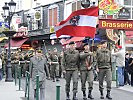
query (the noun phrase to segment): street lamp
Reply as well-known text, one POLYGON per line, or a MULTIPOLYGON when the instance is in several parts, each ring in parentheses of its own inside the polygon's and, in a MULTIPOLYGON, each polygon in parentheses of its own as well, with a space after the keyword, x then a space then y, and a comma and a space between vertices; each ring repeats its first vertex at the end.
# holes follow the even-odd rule
POLYGON ((8 57, 6 71, 6 77, 5 81, 8 82, 12 82, 13 81, 11 67, 12 67, 11 64, 11 53, 10 46, 11 48, 10 40, 12 36, 16 33, 15 31, 11 31, 10 28, 11 21, 13 16, 15 12, 16 4, 13 0, 12 0, 8 3, 6 2, 4 6, 3 8, 2 6, 2 8, 4 12, 4 16, 9 25, 9 31, 5 31, 3 32, 8 38, 9 36, 8 40, 9 44, 8 45, 8 57))

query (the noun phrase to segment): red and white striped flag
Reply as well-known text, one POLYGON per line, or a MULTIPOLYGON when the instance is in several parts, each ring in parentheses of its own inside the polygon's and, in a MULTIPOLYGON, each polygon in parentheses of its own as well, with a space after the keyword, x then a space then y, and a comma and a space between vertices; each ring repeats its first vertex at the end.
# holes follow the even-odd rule
POLYGON ((72 13, 71 14, 66 20, 62 21, 57 25, 56 24, 55 29, 57 37, 61 36, 62 35, 67 35, 79 37, 89 37, 94 38, 95 36, 97 22, 98 14, 98 7, 90 7, 92 8, 83 9, 76 11, 72 13))

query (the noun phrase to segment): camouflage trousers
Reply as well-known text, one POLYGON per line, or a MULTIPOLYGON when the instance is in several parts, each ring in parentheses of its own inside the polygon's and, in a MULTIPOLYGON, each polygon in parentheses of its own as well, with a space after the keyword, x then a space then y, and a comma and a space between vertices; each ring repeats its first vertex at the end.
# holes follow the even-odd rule
POLYGON ((88 83, 88 90, 92 90, 93 88, 93 81, 94 79, 93 70, 87 71, 89 70, 83 70, 85 71, 80 71, 81 85, 82 85, 81 88, 82 91, 86 91, 86 80, 88 83))

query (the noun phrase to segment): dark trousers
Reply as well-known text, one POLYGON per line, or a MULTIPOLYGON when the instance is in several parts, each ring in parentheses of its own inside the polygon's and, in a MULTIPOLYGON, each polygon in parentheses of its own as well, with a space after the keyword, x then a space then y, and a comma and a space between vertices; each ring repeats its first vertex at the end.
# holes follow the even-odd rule
POLYGON ((131 86, 133 86, 133 72, 131 75, 131 86))
POLYGON ((126 69, 124 71, 124 84, 127 84, 127 82, 130 86, 130 82, 129 75, 126 69))
POLYGON ((2 73, 2 67, 0 70, 0 79, 1 81, 3 76, 2 73))

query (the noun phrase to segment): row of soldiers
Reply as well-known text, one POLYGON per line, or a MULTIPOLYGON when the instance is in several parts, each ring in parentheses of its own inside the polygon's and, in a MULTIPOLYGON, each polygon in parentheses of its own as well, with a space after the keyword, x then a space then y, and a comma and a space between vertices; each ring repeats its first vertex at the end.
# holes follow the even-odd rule
MULTIPOLYGON (((33 51, 29 52, 23 52, 19 49, 11 53, 11 61, 12 69, 11 67, 12 71, 12 77, 15 77, 15 67, 17 71, 18 68, 21 68, 21 72, 22 76, 26 77, 25 76, 26 71, 30 70, 29 69, 29 63, 30 59, 33 55, 33 51)), ((6 52, 2 52, 1 54, 2 60, 3 64, 2 62, 3 66, 3 70, 4 74, 3 72, 4 76, 6 74, 6 70, 7 60, 8 59, 7 54, 6 52)))
POLYGON ((84 44, 84 50, 81 52, 80 52, 75 48, 75 44, 74 42, 70 42, 68 48, 59 56, 57 52, 57 51, 56 47, 53 52, 48 54, 50 55, 48 56, 49 60, 49 64, 51 69, 51 76, 53 80, 56 78, 58 82, 59 74, 59 69, 61 68, 58 66, 61 65, 62 72, 65 74, 66 86, 65 85, 66 96, 66 100, 70 100, 70 87, 71 77, 73 80, 73 100, 77 100, 77 96, 78 80, 79 76, 78 73, 80 72, 81 83, 83 95, 83 100, 87 100, 86 93, 86 82, 88 82, 88 98, 93 99, 94 99, 92 95, 93 86, 94 76, 93 72, 94 66, 97 68, 95 68, 99 74, 99 88, 101 96, 101 97, 99 98, 104 99, 103 90, 103 82, 106 77, 107 87, 107 93, 106 98, 111 99, 113 98, 110 95, 112 78, 111 65, 111 54, 110 50, 107 49, 107 43, 106 41, 102 41, 101 44, 101 48, 94 53, 95 52, 91 52, 88 44, 84 44), (60 59, 60 65, 59 63, 59 58, 60 59))

